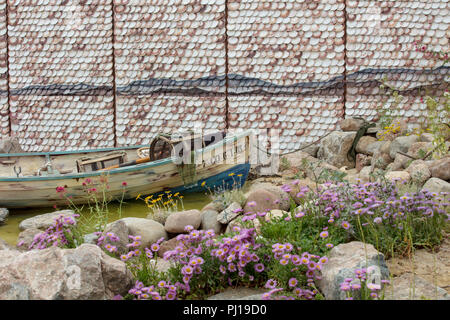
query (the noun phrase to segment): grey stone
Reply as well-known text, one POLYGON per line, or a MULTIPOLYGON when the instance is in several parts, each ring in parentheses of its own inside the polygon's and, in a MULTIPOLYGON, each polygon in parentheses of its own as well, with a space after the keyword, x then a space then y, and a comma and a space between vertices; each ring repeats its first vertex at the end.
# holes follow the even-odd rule
POLYGON ((76 213, 71 210, 60 210, 62 211, 57 211, 49 213, 38 215, 34 217, 23 220, 19 225, 19 229, 23 231, 24 230, 32 228, 37 229, 45 230, 50 226, 54 225, 56 219, 62 216, 65 218, 71 217, 76 213))
POLYGON ((173 213, 167 218, 166 223, 164 227, 167 232, 174 233, 185 233, 184 229, 187 225, 191 225, 194 229, 198 229, 201 223, 201 212, 198 210, 188 210, 186 211, 182 211, 173 213))
MULTIPOLYGON (((130 233, 129 229, 131 224, 127 225, 126 220, 118 220, 111 223, 106 226, 102 235, 104 236, 108 233, 112 233, 119 238, 120 241, 112 242, 105 236, 106 241, 104 243, 108 243, 116 247, 119 254, 124 254, 129 251, 127 247, 129 243, 129 237, 130 233)), ((156 232, 163 236, 164 236, 161 227, 161 230, 156 232)), ((154 237, 145 237, 149 239, 154 240, 154 237)), ((151 227, 157 229, 157 227, 151 227)), ((95 242, 94 244, 96 244, 96 240, 95 242)), ((137 230, 134 231, 138 232, 137 230)), ((158 226, 160 225, 155 225, 158 226)))
POLYGON ((450 156, 447 156, 443 158, 438 160, 434 160, 429 166, 429 169, 432 177, 438 178, 446 181, 450 180, 450 156))
POLYGON ((425 183, 422 189, 423 190, 427 190, 431 192, 439 193, 442 192, 446 192, 450 193, 450 183, 447 182, 441 179, 432 177, 425 183))
POLYGON ((0 250, 14 250, 14 248, 5 241, 4 240, 0 238, 0 250))
MULTIPOLYGON (((150 245, 156 242, 161 238, 168 238, 167 232, 165 230, 163 225, 153 220, 143 218, 127 217, 128 218, 123 218, 111 223, 112 224, 119 223, 119 221, 123 221, 126 225, 128 229, 128 234, 135 236, 142 236, 142 247, 150 247, 150 245)), ((111 227, 109 223, 105 229, 106 230, 110 230, 111 227)))
POLYGON ((396 180, 409 182, 411 179, 411 177, 409 173, 405 171, 390 171, 385 174, 385 178, 389 181, 396 180))
POLYGON ((222 224, 218 221, 218 217, 219 213, 217 211, 213 210, 206 210, 202 212, 202 216, 201 229, 204 230, 208 230, 212 229, 215 233, 216 234, 220 234, 220 233, 222 229, 222 224))
POLYGON ((217 221, 222 224, 227 224, 233 220, 238 216, 242 214, 242 211, 236 212, 234 211, 240 210, 242 209, 241 205, 237 202, 233 202, 232 204, 228 206, 225 210, 221 211, 217 216, 217 221))
POLYGON ((351 147, 357 132, 346 132, 334 131, 329 135, 321 140, 319 150, 317 155, 319 159, 321 159, 334 166, 340 168, 344 166, 348 168, 355 168, 355 161, 348 161, 347 154, 351 147))
POLYGON ((25 251, 30 250, 30 247, 36 235, 43 233, 43 230, 32 228, 25 230, 21 232, 20 233, 17 240, 17 249, 21 251, 25 251))
POLYGON ((0 208, 0 225, 6 222, 7 219, 9 215, 9 213, 8 209, 4 208, 0 208))
POLYGON ((361 128, 364 123, 364 120, 360 119, 348 118, 344 119, 340 122, 340 127, 342 131, 357 131, 361 128))
POLYGON ((410 273, 405 273, 398 277, 394 278, 391 284, 386 288, 385 293, 385 299, 388 300, 450 300, 450 296, 447 291, 442 288, 436 286, 420 277, 414 275, 410 273))
POLYGON ((318 288, 324 295, 327 300, 341 300, 345 299, 345 294, 340 290, 340 286, 345 278, 355 278, 355 269, 366 268, 370 268, 371 272, 368 277, 370 281, 380 282, 389 278, 389 271, 384 259, 384 255, 376 250, 371 244, 367 244, 356 241, 338 245, 331 250, 328 257, 328 262, 323 265, 321 272, 321 279, 317 280, 318 288))
POLYGON ((381 146, 386 143, 384 142, 386 141, 376 141, 367 145, 366 149, 365 150, 367 155, 371 155, 372 156, 376 151, 380 150, 381 146))
POLYGON ((369 149, 369 146, 374 145, 371 147, 381 146, 381 143, 378 142, 376 138, 369 136, 364 136, 362 137, 361 137, 357 144, 356 148, 356 152, 358 153, 362 153, 368 155, 373 155, 373 149, 369 149))
POLYGON ((100 237, 94 233, 89 233, 91 234, 85 234, 83 237, 83 242, 89 244, 97 244, 97 239, 100 237))
POLYGON ((0 251, 0 300, 26 299, 35 300, 87 300, 110 299, 117 294, 126 294, 133 284, 133 278, 123 262, 108 256, 97 246, 89 244, 84 244, 75 249, 64 249, 53 247, 47 249, 24 252, 5 250, 0 251))
POLYGON ((19 143, 19 141, 17 137, 7 137, 9 138, 0 139, 0 153, 24 153, 24 151, 21 147, 19 143))
POLYGON ((406 170, 410 175, 413 182, 421 186, 431 177, 431 174, 429 169, 425 162, 422 160, 415 160, 410 164, 406 170))
POLYGON ((412 144, 418 141, 418 136, 416 135, 413 135, 409 136, 402 136, 395 138, 392 142, 390 146, 389 154, 392 159, 395 159, 396 155, 399 151, 405 153, 407 153, 412 144))

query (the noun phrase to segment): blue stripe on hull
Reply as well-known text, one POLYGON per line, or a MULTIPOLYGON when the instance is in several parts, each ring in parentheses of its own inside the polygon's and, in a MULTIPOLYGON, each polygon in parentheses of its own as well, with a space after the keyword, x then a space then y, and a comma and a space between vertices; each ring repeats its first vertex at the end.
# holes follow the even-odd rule
MULTIPOLYGON (((173 193, 179 192, 181 194, 192 192, 203 192, 208 190, 208 189, 213 191, 230 189, 234 187, 237 188, 241 188, 245 182, 248 176, 250 169, 250 163, 246 163, 235 166, 228 170, 216 175, 207 178, 189 186, 180 186, 169 190, 173 193), (203 181, 204 185, 202 187, 203 181)), ((161 192, 156 195, 163 193, 161 192)))

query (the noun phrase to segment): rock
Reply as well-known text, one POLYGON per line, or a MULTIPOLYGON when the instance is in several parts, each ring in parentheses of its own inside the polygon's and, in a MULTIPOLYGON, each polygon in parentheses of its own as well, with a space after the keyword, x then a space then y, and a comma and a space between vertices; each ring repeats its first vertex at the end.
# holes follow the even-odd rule
POLYGON ((376 141, 367 145, 367 146, 365 149, 365 154, 372 156, 376 151, 380 150, 381 146, 387 142, 384 141, 376 141))
POLYGON ((450 183, 447 182, 441 179, 432 177, 424 184, 422 190, 427 190, 431 192, 439 193, 442 192, 446 192, 450 193, 450 183))
POLYGON ((444 289, 440 288, 429 282, 420 277, 414 275, 410 273, 406 273, 398 277, 394 278, 391 284, 386 288, 385 293, 385 299, 388 300, 450 300, 450 296, 444 289))
POLYGON ((215 234, 220 234, 222 230, 222 224, 218 221, 218 217, 219 213, 217 211, 213 210, 204 210, 206 211, 202 211, 202 216, 201 229, 204 230, 210 230, 210 229, 214 230, 215 234))
POLYGON ((312 157, 309 153, 302 151, 299 151, 291 153, 284 155, 281 157, 287 160, 281 160, 280 165, 282 165, 283 161, 287 163, 289 167, 300 168, 304 167, 303 166, 304 161, 312 162, 316 162, 319 160, 314 157, 312 157))
POLYGON ((150 260, 150 264, 159 272, 166 273, 172 265, 172 264, 170 261, 160 258, 156 260, 153 260, 155 259, 150 260))
MULTIPOLYGON (((362 153, 366 155, 373 155, 372 148, 369 152, 368 148, 370 145, 378 142, 376 138, 369 136, 365 136, 361 137, 357 144, 356 148, 356 152, 358 153, 362 153)), ((381 146, 381 143, 378 143, 379 146, 381 146)))
MULTIPOLYGON (((255 183, 250 186, 249 192, 255 191, 258 190, 263 189, 275 195, 276 197, 279 201, 279 205, 280 209, 284 210, 288 210, 290 207, 290 197, 288 192, 283 190, 281 187, 273 185, 274 184, 268 183, 255 183)), ((289 187, 289 186, 285 184, 284 187, 289 187)))
POLYGON ((375 153, 372 158, 371 162, 371 166, 375 168, 384 169, 391 163, 392 163, 393 159, 390 157, 389 153, 383 153, 380 148, 380 150, 375 153))
POLYGON ((4 138, 0 140, 0 153, 22 153, 26 152, 20 147, 19 141, 17 137, 7 137, 9 138, 4 138))
POLYGON ((321 140, 319 150, 317 155, 319 159, 321 159, 334 166, 339 168, 345 166, 349 168, 354 168, 355 166, 354 161, 348 161, 347 154, 351 147, 354 139, 356 135, 356 132, 344 132, 334 131, 329 135, 321 140))
POLYGON ((225 210, 221 211, 217 216, 217 222, 224 224, 227 224, 243 213, 242 208, 240 204, 236 202, 233 202, 232 204, 228 206, 225 210))
POLYGON ((248 193, 247 201, 243 209, 245 213, 254 212, 263 212, 268 211, 272 209, 280 209, 280 201, 278 197, 272 193, 264 189, 259 189, 248 193))
POLYGON ((56 219, 62 216, 65 218, 71 217, 76 213, 71 210, 60 210, 62 211, 57 211, 49 213, 38 215, 24 220, 19 224, 19 228, 21 231, 32 228, 37 229, 45 230, 54 224, 56 219))
POLYGON ((167 233, 163 225, 153 220, 143 218, 127 217, 128 218, 123 218, 111 223, 106 226, 105 230, 109 230, 112 228, 111 224, 119 223, 119 221, 123 221, 127 225, 129 235, 138 236, 138 235, 142 237, 142 247, 150 247, 150 245, 156 242, 161 238, 167 239, 168 237, 167 233))
POLYGON ((328 262, 323 265, 321 272, 322 276, 317 282, 319 290, 322 292, 327 300, 342 300, 346 297, 344 292, 340 291, 340 284, 347 278, 355 278, 354 269, 369 268, 372 272, 368 272, 369 283, 374 281, 378 282, 389 278, 389 271, 384 259, 384 255, 376 250, 373 245, 355 241, 338 245, 331 250, 328 257, 328 262))
POLYGON ((429 133, 422 133, 419 137, 419 141, 424 142, 431 142, 435 139, 434 138, 433 134, 429 133))
POLYGON ((6 222, 7 219, 9 215, 9 213, 8 209, 4 208, 0 208, 0 225, 6 222))
POLYGON ((265 217, 264 216, 265 221, 271 221, 275 218, 281 218, 285 216, 289 216, 289 212, 282 210, 270 210, 265 217))
POLYGON ((236 288, 228 288, 222 292, 209 297, 207 300, 262 300, 262 295, 269 290, 258 288, 238 287, 236 288))
POLYGON ((379 149, 379 152, 384 153, 385 153, 389 154, 390 148, 392 142, 390 141, 382 141, 382 143, 379 149))
POLYGON ((182 211, 173 213, 167 218, 166 223, 164 227, 167 232, 174 233, 185 233, 184 229, 187 225, 191 225, 194 229, 198 229, 201 223, 201 212, 198 210, 188 210, 186 211, 182 211))
MULTIPOLYGON (((104 230, 102 236, 106 236, 107 233, 112 233, 119 238, 120 241, 112 242, 106 237, 104 243, 108 243, 116 247, 119 254, 125 254, 130 250, 127 246, 129 243, 129 227, 124 220, 120 219, 107 225, 104 230)), ((98 243, 95 240, 94 244, 98 243)))
POLYGON ((365 166, 367 167, 362 168, 360 172, 359 173, 359 177, 362 183, 370 182, 370 175, 372 171, 372 168, 369 166, 365 166))
POLYGON ((434 148, 431 142, 415 142, 409 147, 408 154, 417 159, 422 158, 430 151, 434 148))
POLYGON ((214 200, 202 208, 201 212, 208 210, 213 210, 218 212, 223 211, 226 207, 223 201, 218 200, 214 200))
POLYGON ((372 157, 366 155, 361 153, 358 153, 356 156, 356 162, 355 167, 358 173, 363 167, 370 165, 371 163, 372 157))
POLYGON ((448 156, 438 160, 434 160, 429 167, 430 172, 432 177, 433 177, 448 181, 450 180, 450 156, 448 156))
POLYGON ((0 251, 3 250, 15 250, 15 248, 14 248, 5 241, 4 240, 0 238, 0 251))
POLYGON ((399 152, 407 153, 412 144, 418 141, 418 136, 416 135, 413 135, 409 136, 401 136, 394 139, 390 145, 389 154, 392 159, 395 159, 397 152, 401 151, 399 152))
POLYGON ((396 158, 395 156, 394 162, 388 165, 387 169, 392 171, 396 171, 401 170, 407 167, 409 161, 410 162, 414 160, 397 152, 396 158))
POLYGON ((342 131, 357 131, 361 128, 364 123, 364 120, 360 119, 348 118, 344 119, 340 122, 340 127, 342 131))
POLYGON ((164 254, 165 252, 174 250, 178 244, 178 239, 177 241, 176 237, 165 241, 164 241, 160 244, 160 248, 158 252, 158 256, 162 258, 164 257, 164 254))
POLYGON ((385 174, 385 178, 389 181, 396 180, 404 182, 403 181, 409 182, 411 179, 411 177, 409 173, 405 171, 390 171, 385 174))
POLYGON ((442 288, 446 288, 446 292, 450 294, 450 238, 447 236, 439 248, 437 252, 435 250, 431 251, 427 249, 418 249, 414 250, 413 257, 393 257, 386 261, 392 276, 397 277, 405 273, 412 273, 437 286, 442 288))
POLYGON ((422 186, 431 176, 430 169, 429 171, 428 167, 423 160, 415 160, 410 164, 406 170, 410 175, 413 182, 417 184, 418 185, 422 186))
POLYGON ((53 247, 43 250, 35 250, 23 252, 4 250, 0 251, 0 300, 88 300, 111 299, 117 294, 125 295, 133 284, 133 278, 123 262, 108 256, 97 246, 89 244, 84 244, 75 249, 64 249, 53 247))
POLYGON ((317 157, 317 154, 319 147, 317 144, 312 144, 311 146, 310 143, 301 143, 300 145, 301 151, 302 151, 309 154, 311 156, 315 158, 317 157), (309 146, 306 147, 306 145, 310 145, 309 146))
POLYGON ((146 217, 146 219, 150 219, 155 221, 163 225, 165 225, 167 219, 173 212, 163 209, 153 209, 146 217))
POLYGON ((44 231, 38 229, 32 228, 22 231, 19 235, 17 241, 17 246, 18 250, 25 251, 30 250, 29 248, 33 241, 36 235, 40 234, 44 231))
MULTIPOLYGON (((89 244, 93 244, 96 245, 98 240, 99 236, 94 233, 88 233, 90 234, 85 234, 83 237, 83 243, 89 244)), ((115 245, 117 246, 117 242, 115 245)))

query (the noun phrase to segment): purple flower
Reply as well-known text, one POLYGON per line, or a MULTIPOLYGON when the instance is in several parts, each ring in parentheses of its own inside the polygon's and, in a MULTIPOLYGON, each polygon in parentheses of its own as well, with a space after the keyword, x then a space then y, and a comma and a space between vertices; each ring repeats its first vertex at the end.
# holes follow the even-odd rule
POLYGON ((276 280, 272 279, 270 279, 266 282, 265 287, 266 288, 271 289, 275 289, 277 285, 277 284, 276 280))
POLYGON ((342 227, 346 230, 347 230, 351 227, 350 226, 349 222, 345 221, 344 220, 341 224, 342 227))
POLYGON ((298 281, 296 278, 290 278, 288 282, 289 287, 295 287, 297 285, 298 281))
POLYGON ((254 266, 255 270, 259 273, 263 271, 264 271, 265 268, 264 265, 265 264, 259 263, 254 266))
POLYGON ((329 235, 328 231, 323 231, 320 233, 320 237, 323 238, 327 238, 329 235))

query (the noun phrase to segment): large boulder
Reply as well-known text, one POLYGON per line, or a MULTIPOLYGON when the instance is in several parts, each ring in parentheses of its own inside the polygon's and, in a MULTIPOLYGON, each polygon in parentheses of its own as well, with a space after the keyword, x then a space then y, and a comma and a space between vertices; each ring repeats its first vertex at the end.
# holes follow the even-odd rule
POLYGON ((19 141, 17 137, 7 137, 9 138, 0 139, 0 153, 22 153, 26 152, 20 147, 19 141))
POLYGON ((437 193, 444 192, 450 193, 450 183, 447 182, 441 179, 432 177, 423 186, 422 190, 428 190, 428 191, 437 193))
POLYGON ((405 171, 389 171, 391 172, 387 172, 385 175, 386 180, 390 181, 394 180, 403 181, 409 182, 411 179, 411 177, 409 173, 405 171))
POLYGON ((71 210, 60 210, 62 211, 57 211, 49 213, 38 215, 24 220, 19 224, 19 228, 21 231, 32 228, 37 229, 45 230, 54 224, 56 219, 58 219, 61 215, 64 218, 74 217, 75 212, 71 210))
POLYGON ((243 210, 240 204, 236 202, 234 202, 231 204, 217 215, 217 222, 221 223, 222 224, 227 224, 243 213, 242 210, 243 210))
POLYGON ((143 218, 127 217, 128 218, 123 218, 111 223, 106 226, 105 230, 111 230, 114 228, 113 224, 117 224, 123 221, 128 229, 128 235, 137 236, 141 236, 142 247, 150 247, 150 245, 156 242, 161 238, 167 239, 168 237, 167 233, 163 225, 153 220, 143 218))
POLYGON ((339 168, 345 166, 349 168, 355 168, 355 162, 351 161, 347 158, 347 154, 351 148, 355 137, 357 132, 346 132, 334 131, 329 135, 321 140, 320 146, 317 154, 318 158, 323 160, 332 165, 339 168))
POLYGON ((245 214, 251 212, 255 213, 260 212, 264 212, 268 211, 272 209, 281 209, 281 201, 278 196, 267 190, 262 188, 260 189, 254 190, 248 193, 247 197, 247 201, 243 209, 245 214))
POLYGON ((378 142, 377 139, 371 136, 364 136, 359 139, 359 140, 356 146, 356 152, 358 153, 362 153, 368 155, 373 155, 373 152, 374 148, 372 147, 381 146, 381 143, 378 142), (371 148, 368 147, 370 146, 371 148))
MULTIPOLYGON (((290 207, 290 197, 289 192, 288 194, 289 189, 285 189, 288 191, 286 191, 281 187, 275 185, 271 183, 259 182, 251 185, 249 189, 249 192, 255 191, 263 189, 275 195, 279 202, 280 209, 284 210, 288 210, 290 207)), ((285 185, 283 186, 287 187, 289 186, 285 185)))
POLYGON ((415 160, 410 164, 406 170, 410 175, 413 182, 421 186, 431 177, 431 174, 429 169, 425 162, 422 160, 415 160))
POLYGON ((4 208, 0 208, 0 225, 6 222, 8 215, 9 217, 9 213, 8 209, 4 208))
POLYGON ((0 238, 0 250, 15 250, 15 248, 14 248, 5 241, 4 240, 0 238))
MULTIPOLYGON (((372 156, 375 152, 379 150, 384 143, 385 145, 385 141, 377 141, 370 143, 363 149, 360 145, 361 149, 361 150, 365 151, 365 154, 372 156)), ((359 143, 358 144, 359 146, 359 143)))
POLYGON ((164 241, 160 244, 160 248, 158 251, 158 256, 162 258, 164 257, 164 253, 168 251, 172 251, 173 250, 178 246, 179 242, 176 237, 175 237, 168 240, 164 241))
POLYGON ((375 152, 371 160, 371 164, 372 168, 386 169, 391 162, 392 164, 393 159, 390 157, 389 153, 382 152, 381 147, 379 150, 375 152))
POLYGON ((216 233, 214 234, 219 234, 222 230, 222 224, 218 221, 218 217, 219 213, 215 210, 206 210, 202 212, 201 230, 211 230, 211 229, 216 233))
POLYGON ((408 154, 417 159, 422 158, 430 151, 433 149, 433 144, 430 142, 415 142, 409 147, 408 154))
POLYGON ((441 159, 432 161, 429 166, 429 169, 432 177, 433 177, 448 181, 450 180, 450 156, 447 156, 441 159))
POLYGON ((184 229, 187 225, 191 225, 194 229, 198 229, 201 223, 201 212, 198 210, 186 210, 188 211, 183 211, 172 213, 167 219, 164 227, 167 232, 174 233, 185 233, 184 229))
POLYGON ((111 299, 117 294, 125 295, 133 284, 133 279, 124 262, 108 256, 97 246, 89 244, 84 244, 75 249, 64 249, 53 247, 43 250, 35 250, 24 252, 5 250, 0 251, 0 300, 88 300, 111 299))
POLYGON ((339 124, 342 131, 357 131, 361 128, 364 123, 364 120, 362 119, 348 118, 341 120, 339 124))
POLYGON ((394 139, 390 145, 390 147, 389 154, 392 159, 395 159, 397 153, 400 152, 407 153, 412 144, 418 141, 418 136, 416 135, 411 135, 409 136, 401 136, 394 139))
MULTIPOLYGON (((118 220, 111 223, 106 226, 102 235, 105 239, 104 244, 110 244, 116 247, 119 254, 126 254, 129 250, 127 246, 129 243, 129 227, 124 220, 118 220), (113 233, 117 237, 119 238, 119 241, 110 242, 112 241, 108 235, 109 233, 113 233)), ((95 238, 92 238, 96 244, 95 238)))
POLYGON ((450 295, 442 288, 438 287, 432 283, 429 282, 420 277, 414 275, 410 273, 405 273, 398 277, 394 278, 391 284, 386 288, 385 293, 385 300, 390 300, 450 300, 450 295))
POLYGON ((345 293, 340 290, 340 286, 344 281, 345 278, 355 278, 355 269, 369 268, 368 275, 369 282, 374 282, 378 283, 389 278, 389 271, 384 259, 384 255, 376 250, 371 244, 367 244, 356 241, 338 245, 331 250, 328 257, 329 261, 322 266, 321 275, 321 279, 317 280, 318 287, 327 300, 342 300, 346 298, 345 293))
POLYGON ((30 250, 30 247, 35 237, 43 232, 42 230, 33 228, 29 228, 19 233, 19 235, 17 241, 17 246, 18 250, 25 251, 30 250))

